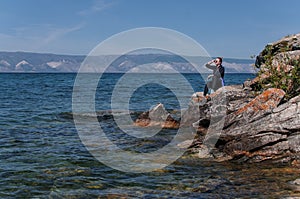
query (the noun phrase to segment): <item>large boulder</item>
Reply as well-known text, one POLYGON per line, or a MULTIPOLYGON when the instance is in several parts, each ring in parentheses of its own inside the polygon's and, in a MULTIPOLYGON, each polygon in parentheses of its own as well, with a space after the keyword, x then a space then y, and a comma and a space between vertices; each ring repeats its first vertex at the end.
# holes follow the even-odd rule
POLYGON ((264 116, 270 112, 275 108, 277 107, 277 106, 283 98, 285 94, 284 90, 272 88, 265 91, 261 94, 256 97, 248 103, 227 116, 224 124, 225 128, 230 126, 231 128, 234 126, 240 126, 241 123, 250 123, 254 120, 258 120, 256 119, 264 116))
MULTIPOLYGON (((255 97, 245 91, 235 88, 227 92, 227 114, 219 137, 214 150, 206 151, 203 156, 203 151, 206 147, 202 145, 204 139, 210 139, 203 136, 198 136, 195 142, 199 144, 192 147, 198 147, 199 157, 213 157, 217 160, 227 160, 231 159, 238 160, 242 162, 260 162, 268 160, 274 162, 299 162, 300 158, 300 95, 291 99, 287 103, 282 103, 285 94, 284 90, 272 88, 267 90, 255 97), (236 104, 233 109, 231 106, 232 103, 236 104)), ((204 126, 199 123, 202 129, 201 134, 206 131, 203 130, 204 126)))
POLYGON ((191 102, 187 110, 183 113, 183 117, 181 119, 181 126, 187 126, 194 125, 197 121, 197 125, 208 128, 213 113, 214 117, 218 116, 218 110, 222 110, 220 114, 225 115, 233 112, 237 110, 246 104, 254 98, 254 96, 252 92, 248 90, 243 89, 242 85, 233 85, 231 86, 225 86, 219 89, 214 93, 206 97, 204 97, 202 92, 198 92, 193 95, 191 99, 191 102))
POLYGON ((224 152, 234 158, 252 162, 260 162, 266 160, 285 162, 291 162, 294 160, 299 160, 300 152, 300 97, 298 96, 286 103, 274 108, 270 109, 271 111, 259 113, 257 117, 242 121, 238 120, 239 124, 240 125, 228 128, 226 126, 220 138, 221 145, 217 146, 224 152))

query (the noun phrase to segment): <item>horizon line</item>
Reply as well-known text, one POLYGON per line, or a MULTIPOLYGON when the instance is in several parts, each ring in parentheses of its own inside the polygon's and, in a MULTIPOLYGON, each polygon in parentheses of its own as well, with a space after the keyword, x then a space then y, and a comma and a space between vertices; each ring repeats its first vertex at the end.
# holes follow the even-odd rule
MULTIPOLYGON (((83 56, 87 57, 89 55, 79 54, 73 54, 61 53, 45 52, 41 52, 23 51, 10 51, 0 50, 0 53, 17 53, 40 54, 56 55, 65 56, 83 56)), ((141 53, 139 54, 126 54, 129 55, 162 55, 171 55, 173 54, 156 53, 141 53)), ((226 59, 232 59, 249 60, 254 60, 253 58, 249 57, 249 58, 231 57, 224 57, 224 56, 221 58, 226 59)), ((120 56, 122 55, 111 54, 109 55, 103 55, 106 56, 120 56)), ((221 56, 209 56, 212 58, 216 58, 221 56)), ((186 56, 189 57, 198 57, 196 56, 186 56)), ((179 54, 178 56, 180 56, 179 54)))

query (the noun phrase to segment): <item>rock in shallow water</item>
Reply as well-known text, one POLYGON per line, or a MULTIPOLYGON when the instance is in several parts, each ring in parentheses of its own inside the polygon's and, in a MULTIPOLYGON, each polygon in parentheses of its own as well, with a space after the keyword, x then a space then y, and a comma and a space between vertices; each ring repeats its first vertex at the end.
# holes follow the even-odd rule
POLYGON ((164 107, 163 104, 160 103, 154 107, 149 111, 147 111, 141 114, 134 123, 134 125, 142 127, 148 127, 159 126, 162 128, 172 129, 176 129, 179 128, 179 122, 172 117, 164 107))

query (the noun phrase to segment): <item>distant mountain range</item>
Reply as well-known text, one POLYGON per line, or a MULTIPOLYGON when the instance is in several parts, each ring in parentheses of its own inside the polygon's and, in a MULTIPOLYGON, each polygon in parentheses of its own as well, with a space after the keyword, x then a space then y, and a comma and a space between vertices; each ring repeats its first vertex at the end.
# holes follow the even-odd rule
MULTIPOLYGON (((11 72, 50 73, 68 72, 77 73, 86 56, 79 55, 63 55, 39 53, 19 52, 0 52, 0 73, 11 72)), ((143 69, 138 68, 139 65, 151 64, 152 68, 151 72, 166 72, 171 71, 168 69, 174 69, 181 73, 188 73, 197 72, 192 65, 180 56, 165 54, 129 54, 131 55, 114 56, 116 58, 105 71, 108 72, 125 72, 129 71, 136 72, 148 72, 143 69)), ((254 61, 249 59, 240 59, 224 58, 223 64, 226 69, 226 73, 254 73, 253 65, 254 61)), ((193 57, 188 60, 192 60, 193 64, 201 63, 201 58, 193 57)), ((201 72, 211 72, 202 66, 197 69, 201 72)), ((102 61, 111 55, 101 56, 102 61)), ((88 70, 84 72, 94 72, 98 70, 88 70)))

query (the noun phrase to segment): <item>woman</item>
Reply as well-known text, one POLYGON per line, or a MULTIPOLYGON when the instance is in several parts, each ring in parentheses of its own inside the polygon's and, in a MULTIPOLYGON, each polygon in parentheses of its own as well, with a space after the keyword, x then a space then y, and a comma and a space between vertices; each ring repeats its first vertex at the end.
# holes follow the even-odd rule
POLYGON ((222 59, 221 57, 217 57, 217 58, 208 62, 205 66, 210 69, 213 70, 213 74, 208 77, 208 81, 205 86, 203 95, 206 96, 209 90, 209 89, 213 89, 215 91, 224 85, 224 77, 225 69, 222 65, 222 59))

